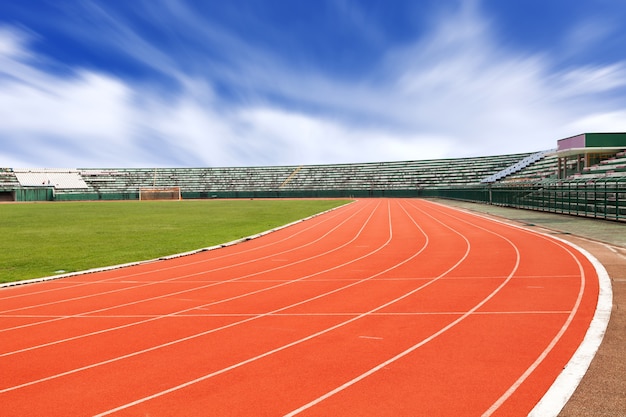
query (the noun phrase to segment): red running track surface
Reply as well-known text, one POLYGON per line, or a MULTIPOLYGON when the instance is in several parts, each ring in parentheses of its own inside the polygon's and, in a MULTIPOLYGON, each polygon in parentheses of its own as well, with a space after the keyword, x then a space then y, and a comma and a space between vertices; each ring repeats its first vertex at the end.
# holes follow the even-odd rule
POLYGON ((422 200, 380 199, 360 201, 244 243, 184 257, 0 290, 0 402, 3 416, 206 416, 295 415, 318 416, 526 416, 537 403, 578 348, 592 320, 598 297, 598 276, 590 260, 562 241, 422 200))

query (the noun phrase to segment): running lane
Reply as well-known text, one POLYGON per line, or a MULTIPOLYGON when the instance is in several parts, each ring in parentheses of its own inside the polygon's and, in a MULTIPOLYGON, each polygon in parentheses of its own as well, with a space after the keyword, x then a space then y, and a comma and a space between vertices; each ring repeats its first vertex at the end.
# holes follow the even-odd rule
POLYGON ((0 320, 4 325, 0 340, 0 398, 4 415, 353 415, 527 415, 555 379, 583 338, 594 311, 598 292, 598 276, 588 259, 558 240, 419 200, 364 200, 249 242, 197 255, 47 283, 0 290, 0 320))

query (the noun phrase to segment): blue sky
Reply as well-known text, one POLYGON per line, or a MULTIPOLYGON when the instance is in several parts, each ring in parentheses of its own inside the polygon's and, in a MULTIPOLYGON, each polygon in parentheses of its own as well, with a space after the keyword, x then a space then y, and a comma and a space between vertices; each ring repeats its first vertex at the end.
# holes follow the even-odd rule
POLYGON ((585 132, 626 131, 626 0, 470 0, 466 1, 342 0, 102 0, 24 0, 0 2, 0 167, 160 167, 289 165, 426 159, 492 155, 543 150, 555 147, 558 139, 585 132))

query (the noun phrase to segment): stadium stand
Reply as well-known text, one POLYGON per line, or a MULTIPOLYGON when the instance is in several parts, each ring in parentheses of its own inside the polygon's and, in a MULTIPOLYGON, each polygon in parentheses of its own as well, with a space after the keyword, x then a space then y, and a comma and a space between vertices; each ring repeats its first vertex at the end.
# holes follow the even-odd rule
MULTIPOLYGON (((557 179, 558 157, 554 149, 540 152, 482 157, 430 160, 342 164, 287 166, 198 168, 173 168, 37 169, 25 170, 6 168, 0 169, 0 198, 5 201, 15 199, 14 192, 18 188, 50 187, 54 189, 53 196, 57 200, 136 199, 141 188, 180 187, 184 198, 243 197, 254 196, 325 196, 378 195, 395 191, 402 192, 406 195, 419 195, 421 190, 491 184, 505 184, 550 181, 557 179)), ((620 151, 596 164, 573 174, 570 178, 601 178, 626 175, 626 151, 620 151)))
POLYGON ((616 221, 626 221, 626 133, 587 133, 560 140, 556 151, 546 153, 543 157, 520 170, 513 167, 504 170, 508 175, 498 174, 488 178, 481 186, 468 186, 427 191, 423 196, 466 200, 510 207, 595 218, 616 221))
POLYGON ((0 201, 13 201, 16 199, 14 190, 19 189, 20 185, 15 174, 11 168, 0 168, 0 201))
POLYGON ((14 169, 15 175, 19 183, 23 187, 28 187, 49 186, 58 189, 88 189, 87 185, 76 169, 47 169, 25 170, 14 169))
POLYGON ((558 163, 558 158, 555 152, 544 154, 542 158, 534 162, 521 170, 502 178, 501 182, 505 183, 520 182, 536 182, 557 179, 558 163))
MULTIPOLYGON (((105 199, 107 195, 127 195, 135 193, 141 188, 179 186, 184 198, 237 197, 253 193, 299 193, 346 192, 360 192, 398 190, 408 190, 413 191, 425 188, 479 183, 485 176, 490 175, 528 156, 528 153, 485 157, 394 162, 318 165, 261 167, 126 169, 79 169, 80 174, 88 186, 87 192, 105 199)), ((57 196, 71 198, 71 194, 78 195, 85 194, 84 190, 58 190, 57 196)))
POLYGON ((550 153, 554 153, 557 149, 553 149, 534 153, 514 164, 496 173, 485 178, 480 182, 485 183, 493 183, 497 181, 505 178, 519 172, 543 159, 546 155, 550 153))
POLYGON ((602 160, 599 164, 584 168, 582 172, 573 175, 574 178, 583 178, 590 179, 612 177, 617 177, 626 176, 626 150, 618 153, 608 159, 602 160))
POLYGON ((7 188, 14 188, 20 185, 14 172, 12 168, 0 168, 0 188, 4 189, 7 188))
MULTIPOLYGON (((32 191, 36 188, 52 188, 51 193, 45 193, 47 199, 63 200, 137 199, 141 188, 180 187, 184 198, 245 197, 268 197, 291 196, 298 197, 377 196, 396 191, 399 195, 416 196, 422 189, 478 184, 485 178, 527 158, 532 153, 525 153, 482 157, 390 162, 293 166, 197 168, 126 168, 53 170, 49 169, 15 170, 8 168, 0 170, 0 191, 6 199, 22 199, 16 189, 32 191)), ((22 198, 30 200, 39 199, 40 195, 22 198)))
POLYGON ((39 169, 27 170, 0 168, 0 201, 77 200, 112 200, 139 199, 141 190, 177 189, 182 199, 219 198, 379 197, 437 197, 461 199, 522 208, 597 217, 616 220, 626 220, 626 133, 586 133, 559 140, 556 149, 526 153, 466 158, 342 164, 252 167, 176 168, 39 169))

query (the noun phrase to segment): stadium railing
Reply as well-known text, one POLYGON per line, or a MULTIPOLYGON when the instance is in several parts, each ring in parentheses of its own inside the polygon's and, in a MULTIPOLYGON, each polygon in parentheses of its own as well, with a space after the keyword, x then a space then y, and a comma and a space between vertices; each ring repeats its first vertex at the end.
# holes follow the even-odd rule
POLYGON ((423 196, 463 200, 516 208, 572 215, 618 221, 626 221, 626 176, 620 177, 609 177, 591 180, 585 179, 564 180, 508 184, 504 183, 490 186, 473 186, 424 190, 423 196))

